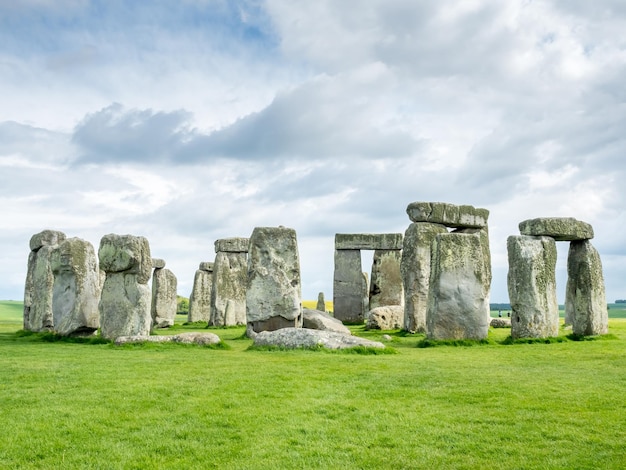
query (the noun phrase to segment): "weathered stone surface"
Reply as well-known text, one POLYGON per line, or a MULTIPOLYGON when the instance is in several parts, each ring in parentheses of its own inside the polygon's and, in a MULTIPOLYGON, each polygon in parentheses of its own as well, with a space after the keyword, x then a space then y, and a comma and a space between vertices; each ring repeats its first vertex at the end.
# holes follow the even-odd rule
POLYGON ((165 260, 158 258, 152 258, 152 268, 155 269, 160 269, 165 268, 166 264, 165 260))
POLYGON ((591 225, 573 218, 554 217, 552 218, 541 218, 531 219, 520 222, 519 227, 521 235, 536 236, 548 236, 553 238, 558 241, 571 241, 591 239, 595 236, 591 225))
POLYGON ((335 250, 359 250, 363 249, 370 250, 402 250, 402 241, 403 235, 398 233, 390 233, 386 234, 335 234, 335 250))
POLYGON ((213 285, 213 271, 198 269, 195 274, 193 286, 189 301, 188 322, 198 322, 202 321, 208 323, 210 319, 211 307, 211 297, 213 285))
POLYGON ((174 335, 144 335, 122 336, 115 339, 115 344, 120 345, 134 343, 152 342, 159 343, 171 342, 184 344, 213 345, 219 344, 221 340, 218 336, 212 333, 200 333, 190 332, 174 335))
POLYGON ((401 254, 401 250, 375 250, 373 258, 370 287, 369 300, 369 306, 371 310, 381 306, 398 305, 403 305, 404 297, 401 272, 400 273, 401 254))
POLYGON ((565 309, 567 318, 571 321, 573 334, 581 336, 608 334, 608 315, 602 266, 599 253, 588 240, 570 242, 567 264, 568 279, 566 289, 565 309))
POLYGON ((67 238, 52 251, 50 261, 51 269, 54 276, 52 305, 53 317, 53 329, 55 333, 66 336, 75 335, 86 335, 93 334, 100 326, 100 318, 98 308, 98 304, 100 297, 100 274, 97 258, 94 247, 88 242, 79 238, 67 238))
POLYGON ((214 263, 212 262, 201 262, 199 265, 199 270, 210 272, 213 272, 214 270, 214 263))
POLYGON ((56 246, 63 242, 66 238, 66 236, 63 232, 51 230, 45 230, 33 235, 30 240, 29 244, 31 251, 36 251, 43 246, 56 246))
POLYGON ((145 237, 127 235, 107 234, 101 240, 98 254, 101 269, 108 273, 121 272, 137 275, 137 281, 141 284, 147 284, 152 274, 152 259, 150 255, 150 249, 148 241, 145 237))
POLYGON ((490 321, 490 326, 494 328, 511 328, 511 320, 508 318, 492 318, 490 321))
POLYGON ((362 323, 364 320, 364 297, 368 299, 369 297, 368 293, 365 289, 367 283, 364 279, 362 269, 361 258, 361 254, 359 250, 335 250, 334 259, 334 272, 333 293, 334 317, 345 323, 362 323))
POLYGON ((405 311, 403 328, 407 331, 413 333, 426 331, 426 314, 428 307, 429 282, 431 267, 431 246, 436 234, 447 233, 447 228, 443 225, 424 222, 410 224, 405 233, 400 267, 404 291, 404 305, 405 311))
POLYGON ((350 330, 340 321, 327 313, 322 311, 303 308, 303 328, 333 331, 344 334, 349 335, 351 334, 350 330))
POLYGON ((215 259, 213 277, 213 285, 211 295, 211 313, 209 322, 210 326, 225 326, 244 325, 246 321, 246 291, 248 266, 247 265, 247 254, 243 252, 218 252, 215 259))
POLYGON ((256 332, 274 329, 284 324, 296 327, 302 327, 301 285, 299 255, 295 230, 283 227, 256 227, 250 238, 246 300, 247 321, 256 332))
POLYGON ((57 245, 43 245, 35 251, 31 251, 29 255, 24 300, 24 330, 37 332, 44 331, 51 331, 53 327, 53 311, 52 307, 54 279, 50 264, 50 256, 57 245))
POLYGON ((409 204, 406 210, 409 217, 412 222, 429 222, 455 228, 482 228, 487 226, 489 211, 486 209, 478 208, 468 205, 456 205, 438 202, 414 202, 409 204))
POLYGON ((508 290, 512 310, 511 317, 511 338, 543 338, 557 336, 559 328, 558 301, 557 303, 555 272, 557 254, 555 240, 550 237, 534 237, 522 235, 508 237, 507 245, 509 269, 508 276, 508 290))
POLYGON ((431 276, 429 282, 429 304, 427 314, 427 335, 430 339, 441 340, 468 339, 480 340, 487 336, 490 319, 489 301, 490 283, 490 268, 487 264, 483 243, 484 239, 480 233, 447 233, 437 235, 433 242, 431 260, 431 276))
POLYGON ((325 312, 326 310, 326 306, 323 292, 319 292, 316 306, 316 309, 319 311, 325 312))
POLYGON ((285 328, 273 331, 264 331, 255 335, 254 342, 254 346, 276 346, 290 349, 323 347, 330 349, 343 349, 357 347, 359 346, 384 349, 385 347, 383 343, 368 340, 355 336, 341 334, 336 332, 292 327, 293 328, 285 328))
POLYGON ((234 237, 232 238, 219 239, 215 241, 215 249, 216 253, 221 252, 234 252, 232 253, 248 252, 249 246, 249 239, 247 238, 234 237))
POLYGON ((366 324, 366 329, 373 329, 388 330, 402 328, 404 324, 404 307, 400 305, 392 305, 388 306, 383 306, 374 308, 369 312, 366 324))
POLYGON ((151 306, 151 291, 147 284, 138 282, 139 274, 129 274, 123 273, 107 273, 102 292, 99 307, 102 337, 112 340, 120 336, 129 336, 138 335, 147 336, 150 332, 152 321, 150 306, 151 306))
POLYGON ((164 268, 154 269, 152 284, 152 293, 151 314, 153 322, 153 326, 157 328, 166 328, 172 326, 175 321, 177 309, 177 278, 171 270, 164 268))
POLYGON ((152 322, 151 311, 151 291, 147 285, 152 273, 152 260, 148 241, 143 237, 109 234, 102 238, 98 254, 100 263, 100 268, 106 271, 106 275, 98 308, 100 314, 101 334, 104 338, 112 340, 120 336, 145 335, 149 334, 152 322))

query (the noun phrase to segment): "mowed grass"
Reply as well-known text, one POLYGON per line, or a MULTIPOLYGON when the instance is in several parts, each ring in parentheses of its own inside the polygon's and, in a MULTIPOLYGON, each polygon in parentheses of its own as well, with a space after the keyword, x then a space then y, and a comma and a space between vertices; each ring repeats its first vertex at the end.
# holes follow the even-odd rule
MULTIPOLYGON (((387 332, 398 355, 329 354, 317 351, 247 351, 252 341, 242 338, 243 328, 213 329, 230 347, 227 351, 179 345, 118 346, 44 341, 38 335, 24 336, 15 333, 23 327, 14 307, 1 302, 0 307, 0 421, 4 433, 0 442, 0 468, 101 468, 105 469, 186 468, 270 469, 279 468, 625 468, 626 462, 626 319, 611 319, 609 336, 591 341, 565 341, 551 344, 501 344, 509 330, 491 330, 488 345, 417 347, 423 336, 398 332, 365 331, 363 327, 352 327, 353 333, 378 340, 387 332)), ((203 330, 197 325, 178 325, 176 330, 203 330)))

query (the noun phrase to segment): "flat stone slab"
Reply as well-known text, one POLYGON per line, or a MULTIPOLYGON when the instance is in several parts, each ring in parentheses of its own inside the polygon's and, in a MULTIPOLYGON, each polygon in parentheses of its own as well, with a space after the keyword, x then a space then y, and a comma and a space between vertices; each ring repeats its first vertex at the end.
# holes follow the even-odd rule
POLYGON ((492 318, 490 322, 490 326, 493 328, 511 328, 511 320, 508 318, 492 318))
POLYGON ((199 265, 199 270, 210 272, 213 272, 214 268, 214 263, 212 262, 201 262, 199 265))
POLYGON ((249 238, 234 237, 230 238, 219 239, 215 241, 215 252, 236 252, 234 253, 243 252, 247 252, 249 247, 249 238))
POLYGON ((385 345, 382 343, 373 341, 358 337, 325 330, 316 330, 300 328, 285 328, 273 331, 263 331, 255 335, 254 342, 254 346, 277 346, 289 349, 309 348, 322 347, 330 349, 346 349, 360 346, 384 349, 385 345))
POLYGON ((213 345, 221 342, 221 339, 216 335, 212 333, 200 333, 191 332, 174 335, 154 335, 148 336, 142 335, 126 336, 122 336, 115 339, 115 344, 120 345, 134 343, 152 342, 159 343, 171 342, 183 344, 213 345))
POLYGON ((476 208, 470 205, 455 205, 447 203, 435 202, 412 202, 407 207, 406 211, 409 217, 412 222, 426 222, 440 224, 453 228, 482 228, 487 226, 489 210, 481 208, 476 208))
POLYGON ((557 217, 550 218, 539 218, 531 219, 520 222, 519 226, 520 234, 532 236, 548 236, 553 238, 558 241, 579 241, 591 239, 595 236, 591 225, 573 218, 557 217))
POLYGON ((152 258, 152 265, 153 269, 160 269, 165 268, 166 264, 165 260, 157 258, 152 258))
POLYGON ((303 308, 303 328, 318 330, 332 331, 348 335, 351 335, 350 330, 338 319, 325 312, 311 309, 303 308))
POLYGON ((401 250, 403 242, 403 234, 399 233, 390 233, 386 234, 335 234, 335 249, 340 250, 401 250))

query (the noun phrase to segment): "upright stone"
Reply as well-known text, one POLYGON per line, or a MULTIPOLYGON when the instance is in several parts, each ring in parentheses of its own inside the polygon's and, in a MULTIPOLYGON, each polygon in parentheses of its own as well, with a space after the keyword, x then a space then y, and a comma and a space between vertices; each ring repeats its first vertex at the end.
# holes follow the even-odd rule
POLYGON ((253 231, 250 240, 248 270, 248 281, 246 295, 247 322, 252 328, 256 332, 292 327, 300 328, 302 325, 301 285, 299 257, 295 230, 283 227, 256 227, 253 231))
POLYGON ((175 321, 177 310, 177 278, 171 270, 164 268, 158 268, 154 269, 152 281, 152 294, 151 313, 153 326, 157 328, 167 328, 173 326, 175 321))
POLYGON ((319 292, 316 306, 316 310, 323 312, 326 312, 326 306, 323 292, 319 292))
POLYGON ((511 317, 511 338, 544 338, 557 336, 559 328, 559 316, 556 289, 555 271, 557 255, 555 239, 548 237, 522 236, 508 236, 507 245, 509 269, 508 276, 508 290, 512 310, 511 317))
POLYGON ((58 245, 66 239, 65 234, 59 231, 45 230, 32 236, 29 243, 31 251, 28 260, 27 273, 25 285, 23 322, 24 330, 37 332, 42 331, 51 331, 53 327, 53 299, 54 277, 50 264, 51 254, 58 245))
POLYGON ((152 271, 152 263, 149 244, 147 238, 128 235, 109 234, 104 236, 101 240, 98 254, 101 268, 106 272, 106 276, 99 305, 101 328, 101 335, 107 339, 114 339, 120 336, 149 335, 152 321, 151 312, 151 291, 147 284, 150 279, 152 271))
POLYGON ((98 309, 101 288, 98 262, 94 247, 88 242, 79 238, 68 238, 52 251, 50 264, 54 276, 53 295, 52 302, 54 333, 65 336, 80 336, 93 334, 100 326, 100 317, 98 309))
POLYGON ((211 297, 213 281, 213 268, 214 264, 211 262, 202 262, 195 274, 193 288, 189 300, 189 305, 188 322, 209 322, 211 309, 211 297))
POLYGON ((400 273, 401 254, 401 250, 375 250, 373 258, 369 300, 369 306, 370 310, 374 309, 378 307, 396 305, 403 305, 404 298, 401 271, 400 273))
POLYGON ((368 298, 368 293, 365 287, 367 283, 364 279, 362 270, 360 250, 345 250, 335 250, 334 261, 334 274, 333 293, 334 317, 345 323, 363 323, 364 319, 364 297, 368 298))
POLYGON ((485 257, 483 238, 480 233, 443 233, 437 235, 433 242, 431 260, 431 274, 429 282, 429 304, 427 314, 427 335, 430 339, 441 340, 469 339, 478 340, 486 338, 488 331, 490 318, 489 301, 490 279, 490 268, 485 257))
POLYGON ((584 336, 608 334, 608 316, 604 281, 600 256, 589 240, 583 241, 572 241, 570 245, 567 264, 568 279, 567 283, 565 304, 566 316, 570 319, 572 326, 572 331, 575 335, 584 336))
POLYGON ((247 272, 247 254, 243 252, 218 252, 214 261, 213 284, 211 295, 211 312, 209 324, 213 326, 225 326, 244 325, 246 321, 246 294, 247 272))
POLYGON ((405 310, 404 321, 404 330, 413 333, 426 331, 426 314, 428 307, 429 282, 431 267, 431 245, 436 235, 442 233, 448 233, 444 225, 425 222, 419 222, 410 224, 405 233, 400 267, 404 290, 404 306, 405 310))

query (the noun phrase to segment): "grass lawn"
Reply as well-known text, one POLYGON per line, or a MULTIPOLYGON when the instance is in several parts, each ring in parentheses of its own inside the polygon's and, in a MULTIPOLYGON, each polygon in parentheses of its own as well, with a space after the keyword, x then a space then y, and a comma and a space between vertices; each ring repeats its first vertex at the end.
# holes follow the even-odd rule
MULTIPOLYGON (((243 328, 212 329, 230 346, 230 350, 167 344, 123 346, 46 341, 39 335, 22 336, 21 303, 0 302, 0 468, 101 468, 105 469, 186 468, 270 469, 289 468, 448 468, 452 469, 513 468, 626 468, 626 319, 611 318, 609 336, 591 341, 565 340, 548 344, 499 344, 510 332, 504 329, 491 330, 489 345, 417 347, 423 336, 398 332, 372 332, 352 326, 353 333, 379 340, 388 333, 397 355, 334 354, 316 351, 248 351, 251 341, 242 338, 243 328)), ((174 331, 203 330, 199 325, 182 326, 182 315, 174 331)))

